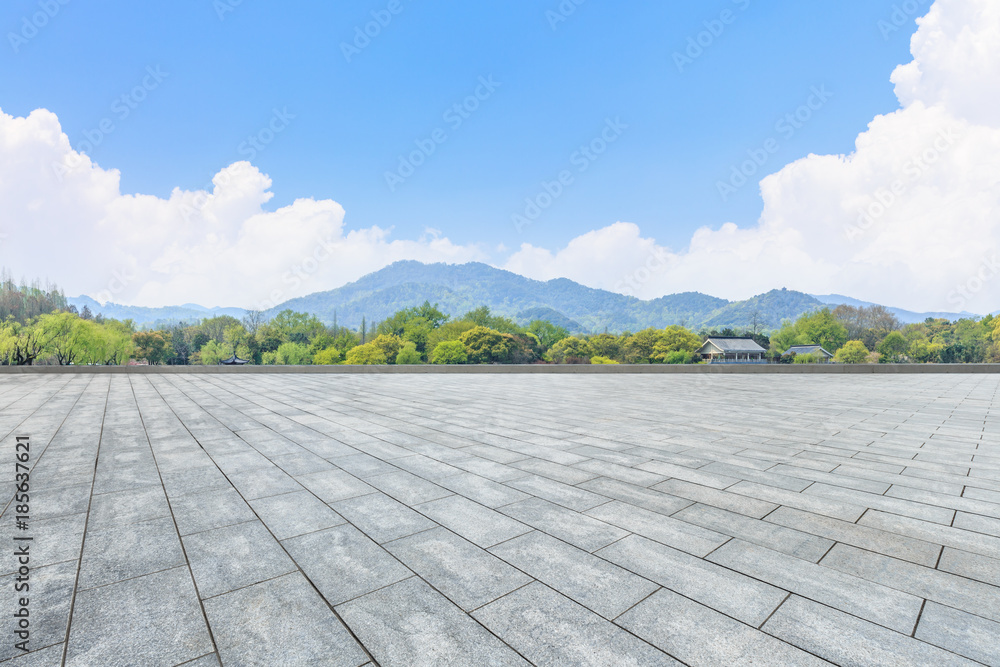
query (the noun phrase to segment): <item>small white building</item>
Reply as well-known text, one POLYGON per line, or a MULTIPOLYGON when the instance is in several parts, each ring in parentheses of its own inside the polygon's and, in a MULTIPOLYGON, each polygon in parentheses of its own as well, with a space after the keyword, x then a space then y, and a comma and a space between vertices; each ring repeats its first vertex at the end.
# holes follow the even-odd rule
POLYGON ((730 337, 709 337, 697 352, 703 360, 713 363, 758 363, 764 361, 766 350, 750 338, 730 337))

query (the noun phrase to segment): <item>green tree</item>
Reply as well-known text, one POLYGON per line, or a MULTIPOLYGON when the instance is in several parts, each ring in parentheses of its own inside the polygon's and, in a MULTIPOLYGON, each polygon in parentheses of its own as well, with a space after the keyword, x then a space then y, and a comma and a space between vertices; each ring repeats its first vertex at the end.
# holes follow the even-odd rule
POLYGON ((136 358, 145 360, 151 365, 161 364, 166 357, 168 349, 168 337, 165 337, 165 332, 157 331, 142 331, 133 334, 132 338, 135 346, 135 351, 134 353, 136 358))
POLYGON ((438 344, 445 341, 458 341, 461 335, 477 326, 475 323, 465 320, 458 320, 445 323, 430 332, 426 344, 426 349, 435 350, 438 344))
POLYGON ((622 338, 608 333, 604 333, 590 337, 588 341, 595 355, 611 359, 619 359, 622 352, 622 338))
POLYGON ((639 363, 641 364, 652 363, 656 344, 662 340, 663 336, 663 332, 654 328, 647 328, 628 337, 625 341, 623 346, 624 360, 628 363, 639 363))
POLYGON ((31 365, 46 351, 47 343, 40 329, 35 322, 30 320, 23 324, 10 317, 0 326, 0 361, 5 365, 31 365))
POLYGON ((422 363, 422 356, 417 350, 416 344, 412 342, 405 342, 397 354, 395 362, 398 365, 413 365, 422 363))
POLYGON ((397 355, 403 344, 402 339, 394 335, 381 334, 369 343, 382 350, 384 356, 389 364, 395 364, 397 355))
POLYGON ((67 312, 55 312, 41 315, 38 319, 38 326, 40 334, 47 343, 46 351, 55 356, 59 365, 71 365, 84 353, 83 326, 84 321, 74 314, 67 312))
POLYGON ((543 348, 549 349, 559 341, 569 337, 568 330, 544 320, 534 320, 528 324, 527 332, 535 335, 538 339, 543 348))
POLYGON ((892 331, 886 335, 877 347, 877 351, 882 355, 881 359, 887 362, 897 360, 904 356, 909 349, 910 344, 899 331, 892 331))
POLYGON ((593 352, 587 341, 574 337, 569 337, 559 340, 551 349, 549 354, 553 362, 561 364, 568 363, 588 363, 591 356, 593 356, 593 352))
POLYGON ((482 326, 478 326, 462 334, 459 340, 465 345, 469 363, 477 364, 482 363, 505 363, 509 362, 513 347, 513 340, 508 336, 504 336, 501 332, 482 326))
POLYGON ((856 340, 854 341, 849 341, 840 348, 835 356, 835 361, 848 364, 858 364, 865 363, 869 355, 869 351, 862 341, 856 340))
POLYGON ((279 332, 282 342, 292 342, 307 345, 316 337, 326 332, 326 328, 320 320, 313 315, 306 313, 301 313, 286 309, 274 316, 268 324, 279 332))
POLYGON ((197 358, 200 364, 207 366, 218 365, 222 360, 226 359, 230 356, 227 352, 223 344, 216 340, 212 339, 205 343, 197 354, 197 358))
POLYGON ((451 341, 444 341, 438 344, 433 350, 431 356, 432 363, 437 364, 463 364, 467 362, 468 358, 465 346, 462 342, 455 340, 451 341))
POLYGON ((367 343, 355 347, 348 351, 346 359, 346 363, 352 365, 383 365, 389 363, 382 349, 373 343, 367 343))
POLYGON ((294 342, 286 342, 277 348, 275 362, 278 365, 310 365, 312 357, 306 344, 294 342))

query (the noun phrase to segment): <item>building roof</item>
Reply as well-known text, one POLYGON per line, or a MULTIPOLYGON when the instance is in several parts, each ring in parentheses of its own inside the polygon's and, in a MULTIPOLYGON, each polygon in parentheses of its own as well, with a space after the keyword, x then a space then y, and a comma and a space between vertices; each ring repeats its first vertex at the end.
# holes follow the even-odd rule
POLYGON ((750 338, 725 337, 709 337, 699 352, 709 345, 713 346, 721 352, 727 353, 731 352, 736 353, 744 353, 765 352, 766 350, 750 338))
POLYGON ((793 353, 797 355, 821 353, 832 358, 833 355, 820 345, 799 345, 797 346, 793 346, 786 350, 785 354, 793 353))

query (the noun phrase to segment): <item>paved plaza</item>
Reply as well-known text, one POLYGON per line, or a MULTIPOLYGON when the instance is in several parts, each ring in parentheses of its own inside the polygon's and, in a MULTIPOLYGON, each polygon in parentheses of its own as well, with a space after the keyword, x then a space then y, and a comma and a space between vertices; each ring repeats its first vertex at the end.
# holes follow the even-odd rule
POLYGON ((4 619, 0 661, 19 667, 283 665, 482 666, 531 665, 1000 665, 1000 378, 996 375, 323 375, 242 373, 234 374, 0 375, 0 427, 5 511, 0 521, 0 611, 4 619), (30 536, 30 654, 15 648, 18 566, 14 538, 30 536), (15 436, 30 436, 30 506, 28 530, 16 529, 15 436))

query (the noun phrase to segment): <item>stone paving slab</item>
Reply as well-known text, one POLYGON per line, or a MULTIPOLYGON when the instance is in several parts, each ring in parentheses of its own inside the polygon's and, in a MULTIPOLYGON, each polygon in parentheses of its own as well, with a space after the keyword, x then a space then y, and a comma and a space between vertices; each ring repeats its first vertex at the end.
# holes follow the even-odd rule
POLYGON ((1 483, 0 552, 13 554, 14 537, 31 536, 29 652, 14 647, 17 564, 11 555, 0 561, 0 663, 23 666, 428 665, 841 665, 1000 664, 1000 377, 994 374, 463 374, 187 373, 45 374, 0 374, 0 454, 13 470, 15 436, 31 436, 31 497, 29 531, 16 528, 12 478, 1 483))

